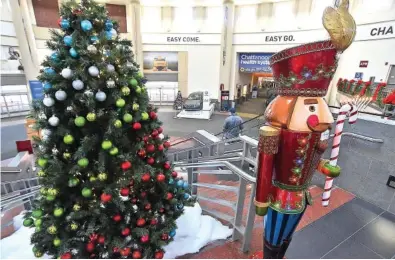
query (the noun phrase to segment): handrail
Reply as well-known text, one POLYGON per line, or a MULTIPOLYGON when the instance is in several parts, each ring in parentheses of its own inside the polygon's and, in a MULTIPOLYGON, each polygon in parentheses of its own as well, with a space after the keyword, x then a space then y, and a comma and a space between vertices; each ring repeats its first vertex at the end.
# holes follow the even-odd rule
MULTIPOLYGON (((384 141, 384 140, 379 138, 375 138, 368 136, 363 135, 349 132, 345 132, 341 135, 346 136, 350 136, 359 139, 364 140, 375 143, 383 143, 384 141)), ((333 134, 329 137, 332 138, 336 135, 333 134)))
MULTIPOLYGON (((386 116, 384 115, 386 114, 382 114, 374 113, 370 112, 358 111, 358 113, 370 115, 382 117, 386 116)), ((333 108, 340 109, 340 107, 334 106, 330 106, 328 107, 333 108)))

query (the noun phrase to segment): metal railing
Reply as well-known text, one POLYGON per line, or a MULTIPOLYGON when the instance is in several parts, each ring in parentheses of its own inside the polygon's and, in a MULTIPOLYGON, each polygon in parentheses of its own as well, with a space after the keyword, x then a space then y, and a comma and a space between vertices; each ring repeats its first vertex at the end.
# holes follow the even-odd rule
POLYGON ((150 103, 154 104, 155 105, 173 105, 174 102, 177 96, 178 88, 178 86, 168 86, 154 87, 150 86, 146 88, 149 97, 150 103))
POLYGON ((0 102, 1 112, 1 117, 8 117, 26 115, 29 113, 30 107, 28 95, 26 91, 2 91, 1 93, 1 97, 2 97, 0 102))

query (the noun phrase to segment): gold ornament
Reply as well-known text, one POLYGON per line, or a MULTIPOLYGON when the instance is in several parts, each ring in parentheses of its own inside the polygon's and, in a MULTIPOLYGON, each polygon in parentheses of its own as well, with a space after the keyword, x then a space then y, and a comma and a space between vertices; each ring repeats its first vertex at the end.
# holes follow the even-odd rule
POLYGON ((100 173, 99 175, 98 173, 98 178, 100 181, 104 181, 107 180, 107 174, 105 173, 100 173))
POLYGON ((67 160, 71 158, 71 154, 67 152, 66 152, 64 153, 63 154, 63 158, 67 160))
POLYGON ((39 170, 41 171, 38 171, 37 176, 42 177, 46 176, 46 174, 43 170, 39 170))
POLYGON ((57 229, 56 226, 52 225, 47 228, 47 232, 50 234, 56 234, 57 233, 57 229))
POLYGON ((70 225, 71 230, 75 231, 76 230, 78 229, 78 224, 76 222, 72 222, 70 225))
POLYGON ((47 195, 47 191, 48 192, 46 188, 45 187, 41 187, 43 188, 40 188, 40 194, 45 195, 47 195))
POLYGON ((78 204, 74 204, 73 206, 73 210, 75 211, 79 211, 81 208, 82 207, 78 204))
POLYGON ((59 194, 59 190, 54 188, 49 188, 47 192, 49 194, 47 195, 57 196, 59 194))

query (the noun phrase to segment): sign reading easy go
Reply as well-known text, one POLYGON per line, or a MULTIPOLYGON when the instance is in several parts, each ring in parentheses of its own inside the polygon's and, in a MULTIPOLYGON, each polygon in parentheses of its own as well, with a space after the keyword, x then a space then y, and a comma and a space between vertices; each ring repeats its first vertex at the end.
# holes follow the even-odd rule
POLYGON ((240 72, 246 72, 250 73, 255 72, 263 72, 270 73, 272 72, 271 68, 269 64, 269 58, 274 54, 272 53, 239 53, 239 68, 240 72))

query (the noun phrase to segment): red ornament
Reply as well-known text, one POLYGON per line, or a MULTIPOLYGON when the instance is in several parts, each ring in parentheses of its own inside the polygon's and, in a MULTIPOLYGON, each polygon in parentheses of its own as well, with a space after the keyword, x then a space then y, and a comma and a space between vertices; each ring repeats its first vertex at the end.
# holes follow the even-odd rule
POLYGON ((164 147, 161 143, 159 146, 158 144, 157 150, 159 151, 163 151, 164 149, 164 147))
POLYGON ((166 198, 168 199, 166 200, 171 200, 173 198, 173 194, 169 192, 168 191, 166 198))
POLYGON ((121 168, 125 171, 129 169, 129 167, 130 169, 132 165, 131 164, 129 161, 126 161, 121 164, 121 168))
POLYGON ((129 194, 129 188, 123 188, 120 190, 120 194, 123 196, 128 196, 129 194))
POLYGON ((116 222, 117 222, 121 221, 122 217, 121 215, 117 214, 113 216, 113 220, 116 222))
POLYGON ((134 180, 132 178, 129 183, 129 186, 133 186, 134 184, 134 180))
POLYGON ((155 259, 161 259, 165 256, 164 255, 163 251, 159 251, 155 252, 155 256, 154 254, 155 259))
POLYGON ((139 122, 137 122, 133 123, 133 126, 132 126, 134 130, 140 130, 142 126, 141 125, 139 122))
POLYGON ((136 225, 137 223, 137 226, 141 227, 145 225, 146 223, 145 219, 141 218, 138 219, 136 225))
POLYGON ((87 253, 88 252, 93 252, 95 248, 95 244, 91 242, 89 242, 86 246, 87 253))
POLYGON ((90 242, 95 242, 98 238, 98 234, 93 233, 88 237, 90 238, 90 242))
POLYGON ((100 237, 99 235, 97 242, 100 244, 104 244, 105 242, 105 238, 102 234, 100 237))
POLYGON ((155 151, 155 146, 153 144, 149 144, 145 146, 147 147, 145 148, 147 152, 152 153, 155 151))
POLYGON ((147 182, 150 181, 151 177, 149 173, 146 173, 142 175, 141 179, 143 182, 147 182))
POLYGON ((127 228, 124 228, 121 232, 122 235, 125 236, 126 236, 130 235, 130 229, 126 227, 127 228))
POLYGON ((150 157, 147 159, 147 163, 150 165, 153 165, 155 162, 154 158, 150 157))
POLYGON ((146 144, 149 140, 149 136, 144 136, 143 139, 143 140, 146 144))
POLYGON ((151 134, 152 138, 153 137, 159 136, 157 135, 159 134, 157 130, 153 130, 151 134))
POLYGON ((160 208, 159 211, 160 213, 164 213, 165 209, 164 208, 160 208))
POLYGON ((104 202, 104 204, 108 202, 112 199, 112 195, 111 194, 103 193, 101 195, 101 200, 103 204, 104 202))
POLYGON ((66 252, 68 253, 65 253, 61 255, 61 259, 71 259, 72 258, 72 254, 70 252, 66 252))
POLYGON ((156 113, 153 111, 152 110, 149 114, 150 118, 153 120, 155 120, 157 117, 156 113))
POLYGON ((140 158, 144 158, 146 155, 146 151, 143 149, 139 149, 138 154, 140 158))
POLYGON ((177 177, 178 173, 175 171, 172 172, 172 177, 175 178, 177 177))
POLYGON ((169 148, 171 145, 170 141, 165 141, 167 142, 163 142, 165 143, 163 144, 165 148, 169 148))
POLYGON ((159 174, 158 174, 156 178, 158 182, 162 182, 165 181, 165 175, 161 173, 159 174))
POLYGON ((163 233, 165 234, 162 234, 161 239, 164 240, 168 240, 169 238, 168 234, 167 233, 163 233))
POLYGON ((61 16, 57 21, 58 26, 61 27, 61 22, 63 18, 61 16))
POLYGON ((149 235, 143 235, 140 239, 140 241, 143 243, 145 243, 149 242, 149 235))
POLYGON ((142 256, 141 252, 139 251, 133 251, 132 256, 133 259, 140 259, 142 256))
POLYGON ((150 225, 155 225, 159 222, 158 221, 156 218, 153 218, 152 220, 151 218, 150 225))
POLYGON ((140 196, 142 197, 140 198, 145 198, 147 194, 144 190, 143 193, 142 191, 140 196))
POLYGON ((151 208, 151 204, 149 203, 147 203, 144 208, 146 209, 144 210, 150 210, 151 208))
POLYGON ((119 249, 118 247, 114 247, 113 250, 114 253, 116 253, 120 250, 119 249))
POLYGON ((131 249, 129 248, 124 248, 120 250, 121 257, 122 256, 128 256, 130 253, 131 249))
POLYGON ((160 128, 157 128, 158 133, 161 134, 163 132, 163 128, 162 127, 158 127, 160 128))
POLYGON ((165 162, 163 166, 165 170, 166 169, 167 170, 171 168, 171 164, 169 162, 165 162))
POLYGON ((137 198, 134 198, 130 201, 134 204, 138 203, 137 202, 137 198))
POLYGON ((73 14, 77 15, 82 13, 82 10, 78 9, 74 9, 76 10, 73 10, 73 14))

